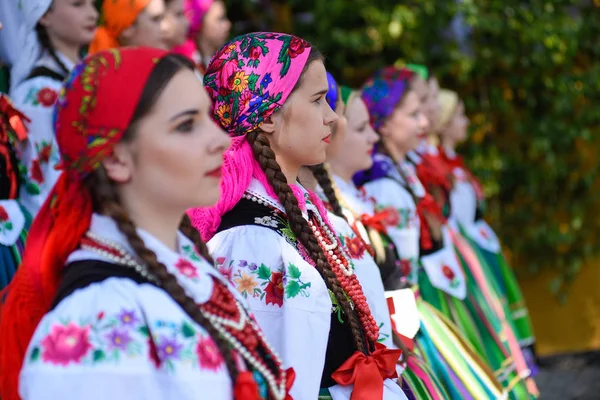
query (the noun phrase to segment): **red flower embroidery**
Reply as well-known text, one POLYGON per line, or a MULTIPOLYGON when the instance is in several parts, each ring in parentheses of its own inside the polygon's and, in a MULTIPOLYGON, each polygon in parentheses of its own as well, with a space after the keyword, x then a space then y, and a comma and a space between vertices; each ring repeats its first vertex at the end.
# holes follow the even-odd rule
POLYGON ((43 173, 38 159, 36 159, 32 161, 30 173, 31 173, 31 178, 36 182, 39 184, 43 183, 44 181, 43 173))
POLYGON ((449 266, 445 265, 442 267, 442 271, 444 275, 448 280, 453 281, 455 277, 455 273, 454 272, 449 266))
POLYGON ((198 278, 198 273, 196 267, 188 261, 184 259, 179 259, 176 264, 175 266, 180 273, 186 277, 191 279, 198 278))
POLYGON ((51 150, 52 148, 51 144, 47 144, 43 146, 42 147, 39 152, 39 160, 44 163, 48 163, 51 154, 51 150))
POLYGON ((4 222, 8 220, 8 214, 5 208, 1 205, 0 206, 0 222, 4 222))
POLYGON ((37 102, 46 107, 49 107, 54 105, 58 97, 58 93, 55 91, 49 88, 43 88, 38 92, 37 97, 37 102))
POLYGON ((255 46, 257 47, 251 47, 249 51, 249 58, 252 60, 258 60, 262 54, 262 48, 259 46, 255 46))
POLYGON ((224 257, 219 257, 216 259, 217 265, 222 265, 225 261, 226 258, 224 257))
POLYGON ((283 277, 282 273, 278 272, 272 272, 271 279, 265 288, 266 296, 266 304, 272 304, 277 305, 281 307, 283 303, 284 290, 283 285, 283 277))
POLYGON ((405 259, 404 259, 400 261, 401 265, 401 272, 404 277, 409 276, 412 270, 412 265, 410 261, 405 259))
POLYGON ((488 240, 490 239, 487 231, 483 228, 481 228, 480 231, 481 236, 485 239, 488 240))
POLYGON ((382 213, 384 213, 385 217, 384 222, 386 226, 395 227, 399 225, 400 221, 400 217, 399 212, 397 209, 391 207, 383 210, 382 209, 382 213))
POLYGON ((80 327, 70 322, 68 326, 58 325, 53 326, 50 333, 42 340, 41 344, 43 348, 42 355, 42 359, 47 362, 57 365, 67 365, 72 362, 79 363, 92 347, 88 339, 89 326, 84 327, 80 327))
POLYGON ((306 42, 303 40, 299 38, 294 36, 291 40, 288 52, 290 58, 295 58, 299 55, 303 53, 306 47, 306 42))
POLYGON ((97 315, 97 320, 102 320, 105 314, 102 310, 101 313, 100 311, 97 315))
POLYGON ((219 264, 218 269, 219 273, 230 282, 233 283, 232 277, 233 271, 231 267, 227 267, 220 265, 219 264))
POLYGON ((211 337, 206 337, 199 341, 196 348, 196 352, 198 356, 199 363, 202 368, 207 369, 212 371, 216 371, 220 368, 224 361, 218 347, 211 337))
POLYGON ((348 251, 351 258, 356 259, 362 259, 363 256, 366 250, 366 247, 364 243, 361 238, 358 236, 352 239, 348 237, 345 240, 346 246, 348 251))

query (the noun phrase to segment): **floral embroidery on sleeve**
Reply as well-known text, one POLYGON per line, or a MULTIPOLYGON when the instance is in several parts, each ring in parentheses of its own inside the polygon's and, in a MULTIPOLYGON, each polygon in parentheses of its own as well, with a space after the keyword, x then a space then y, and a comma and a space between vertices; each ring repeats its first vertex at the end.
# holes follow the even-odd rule
POLYGON ((10 231, 13 229, 13 225, 9 218, 8 212, 6 210, 1 204, 0 207, 0 233, 2 233, 5 231, 10 231))
POLYGON ((290 299, 298 296, 309 297, 310 295, 309 288, 312 286, 310 282, 303 282, 301 278, 302 274, 299 268, 289 262, 286 272, 282 268, 274 271, 264 264, 258 265, 254 263, 249 263, 244 260, 239 260, 239 268, 233 277, 233 282, 236 287, 245 298, 252 297, 264 300, 266 304, 270 304, 281 307, 285 298, 290 299))
POLYGON ((26 97, 25 102, 32 105, 36 106, 40 105, 44 107, 52 107, 55 103, 58 98, 58 92, 48 87, 44 87, 40 89, 38 88, 31 88, 26 97))
POLYGON ((119 313, 108 316, 102 311, 93 318, 79 321, 65 320, 51 324, 46 329, 46 333, 32 349, 28 359, 30 363, 41 362, 65 367, 74 364, 90 366, 109 363, 117 365, 125 359, 145 358, 158 368, 164 368, 170 372, 183 365, 187 365, 215 371, 223 366, 224 361, 214 341, 207 335, 197 331, 195 327, 187 321, 178 322, 161 320, 154 320, 149 327, 139 317, 135 310, 122 309, 119 313))

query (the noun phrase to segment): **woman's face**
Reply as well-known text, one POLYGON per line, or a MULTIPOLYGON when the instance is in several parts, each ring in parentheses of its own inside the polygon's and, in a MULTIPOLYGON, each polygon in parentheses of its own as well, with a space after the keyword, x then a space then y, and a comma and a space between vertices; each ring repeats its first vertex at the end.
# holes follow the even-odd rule
POLYGON ((428 126, 428 121, 423 112, 421 103, 416 92, 411 89, 405 96, 393 112, 386 120, 380 129, 380 133, 387 146, 390 145, 404 153, 416 149, 419 143, 419 138, 428 126))
POLYGON ((370 125, 368 109, 363 101, 359 96, 351 99, 346 112, 348 120, 347 132, 341 144, 341 148, 339 154, 331 161, 336 171, 341 171, 350 176, 357 172, 368 169, 372 166, 372 155, 375 143, 378 141, 378 135, 370 125))
POLYGON ((153 47, 156 48, 167 49, 165 39, 165 35, 163 21, 165 14, 165 6, 163 0, 150 0, 149 4, 139 14, 133 26, 125 30, 122 35, 122 43, 127 46, 153 47))
POLYGON ((457 106, 454 114, 443 133, 443 136, 451 140, 455 143, 459 143, 465 141, 467 137, 467 132, 469 121, 465 113, 464 103, 460 101, 457 106))
POLYGON ((168 49, 171 49, 184 43, 186 39, 186 35, 189 28, 189 22, 184 13, 183 0, 171 0, 166 6, 166 10, 164 18, 162 22, 162 30, 164 33, 164 40, 168 49))
POLYGON ((200 37, 210 46, 218 50, 228 39, 231 27, 231 21, 227 18, 226 9, 223 1, 218 0, 213 3, 204 17, 200 34, 200 37))
POLYGON ((339 118, 324 99, 328 89, 328 83, 325 68, 322 61, 313 61, 308 67, 302 77, 299 85, 293 93, 289 96, 281 110, 273 114, 269 123, 262 125, 263 131, 269 135, 271 146, 279 163, 290 171, 297 171, 302 166, 309 166, 323 163, 326 159, 326 152, 332 138, 333 125, 339 118))
POLYGON ((333 125, 332 130, 332 135, 330 144, 327 150, 327 160, 333 159, 338 155, 347 132, 347 120, 345 116, 345 106, 341 98, 341 95, 338 95, 338 101, 336 105, 335 111, 339 118, 333 125))
POLYGON ((129 195, 138 201, 153 204, 152 209, 177 210, 183 213, 187 208, 212 206, 216 203, 220 195, 221 168, 224 152, 229 145, 230 139, 213 121, 209 114, 210 100, 196 74, 190 70, 185 69, 177 73, 167 85, 148 115, 142 118, 136 126, 134 139, 128 143, 120 143, 114 151, 124 160, 122 175, 111 178, 125 185, 129 195))
POLYGON ((51 40, 62 43, 68 46, 81 47, 89 44, 94 37, 98 20, 98 13, 96 9, 94 0, 54 0, 51 6, 44 16, 39 21, 41 25, 45 27, 51 40))

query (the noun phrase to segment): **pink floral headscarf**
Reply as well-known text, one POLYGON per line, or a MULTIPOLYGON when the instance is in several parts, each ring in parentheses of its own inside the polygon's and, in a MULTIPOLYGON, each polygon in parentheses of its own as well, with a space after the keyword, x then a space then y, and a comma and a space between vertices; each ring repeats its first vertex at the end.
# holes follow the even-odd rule
MULTIPOLYGON (((221 198, 214 207, 193 209, 188 211, 193 224, 200 232, 204 240, 209 240, 215 233, 220 223, 222 215, 233 208, 242 197, 253 177, 259 180, 273 198, 277 198, 255 157, 245 136, 259 127, 262 122, 282 107, 296 85, 302 74, 311 50, 310 44, 302 39, 288 34, 261 32, 239 36, 220 49, 211 61, 204 78, 204 85, 213 102, 213 117, 217 123, 233 137, 231 146, 224 155, 223 174, 221 185, 221 198)), ((305 203, 301 188, 290 184, 302 208, 305 203)))
POLYGON ((215 0, 184 0, 184 13, 189 23, 186 41, 182 45, 174 47, 173 52, 184 55, 194 61, 194 56, 197 52, 196 37, 201 30, 204 18, 215 0))

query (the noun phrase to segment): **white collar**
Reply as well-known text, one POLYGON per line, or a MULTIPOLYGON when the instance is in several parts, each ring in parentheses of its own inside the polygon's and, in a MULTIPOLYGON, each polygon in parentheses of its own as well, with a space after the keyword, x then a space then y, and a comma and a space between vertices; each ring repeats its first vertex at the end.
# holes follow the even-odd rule
MULTIPOLYGON (((42 55, 36 64, 38 66, 43 66, 61 74, 65 73, 63 70, 52 56, 45 50, 42 55)), ((74 63, 67 57, 62 53, 58 51, 54 51, 57 57, 69 71, 70 71, 75 67, 75 63, 74 63)))

